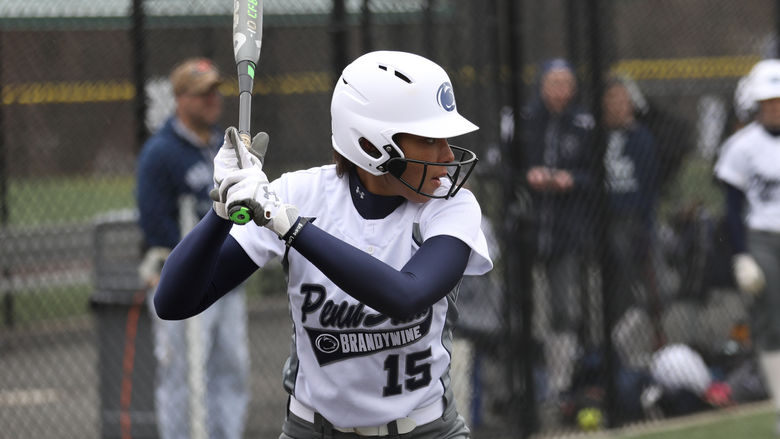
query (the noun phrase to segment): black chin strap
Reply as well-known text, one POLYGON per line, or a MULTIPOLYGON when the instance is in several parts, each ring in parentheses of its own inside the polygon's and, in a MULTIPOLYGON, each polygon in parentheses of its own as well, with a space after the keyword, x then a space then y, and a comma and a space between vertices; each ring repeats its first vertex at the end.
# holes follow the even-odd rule
POLYGON ((400 179, 405 170, 407 166, 407 162, 402 159, 393 160, 392 159, 386 163, 386 168, 388 173, 399 179, 400 179))
POLYGON ((406 161, 402 159, 398 151, 389 144, 382 146, 382 148, 386 151, 390 157, 388 160, 379 167, 380 170, 384 170, 399 179, 405 170, 407 166, 406 161))

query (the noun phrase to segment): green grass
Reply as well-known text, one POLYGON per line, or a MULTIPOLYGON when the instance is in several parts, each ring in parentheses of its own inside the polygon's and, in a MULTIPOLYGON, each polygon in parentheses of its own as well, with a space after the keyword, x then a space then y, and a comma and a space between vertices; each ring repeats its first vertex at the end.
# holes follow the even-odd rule
POLYGON ((768 405, 763 405, 756 409, 748 409, 724 410, 708 413, 702 416, 695 416, 678 421, 672 420, 654 431, 618 434, 609 436, 610 438, 623 439, 776 439, 775 430, 776 415, 768 405))
POLYGON ((100 213, 112 210, 135 207, 135 201, 133 193, 135 181, 133 176, 91 176, 69 177, 48 177, 40 179, 11 180, 9 184, 7 205, 10 226, 32 226, 44 224, 52 224, 88 220, 100 213))
MULTIPOLYGON (((57 288, 40 288, 32 290, 24 290, 14 291, 13 300, 13 314, 14 324, 23 326, 27 324, 38 323, 44 321, 84 315, 89 312, 89 298, 94 288, 90 285, 74 285, 57 288)), ((0 314, 0 327, 4 327, 6 322, 4 309, 0 314)))
MULTIPOLYGON (((133 175, 119 176, 48 177, 37 179, 12 179, 9 183, 7 205, 10 227, 36 227, 44 225, 90 221, 100 214, 120 209, 134 208, 136 204, 134 194, 135 179, 133 175)), ((56 288, 42 288, 13 292, 13 318, 15 324, 22 325, 82 315, 89 312, 89 298, 93 291, 93 285, 76 285, 56 288)), ((249 296, 284 293, 284 275, 279 267, 251 277, 247 285, 249 296)), ((5 308, 0 294, 0 328, 6 325, 5 308)))
MULTIPOLYGON (((124 176, 104 176, 48 177, 36 179, 13 179, 9 181, 7 198, 8 226, 13 227, 35 227, 43 225, 89 221, 99 214, 109 211, 135 207, 135 201, 133 192, 135 181, 132 175, 124 176)), ((51 288, 39 288, 27 291, 19 290, 13 292, 13 315, 14 323, 20 325, 81 315, 89 313, 88 302, 93 287, 88 284, 51 288)), ((5 306, 0 301, 0 325, 6 325, 5 306)))

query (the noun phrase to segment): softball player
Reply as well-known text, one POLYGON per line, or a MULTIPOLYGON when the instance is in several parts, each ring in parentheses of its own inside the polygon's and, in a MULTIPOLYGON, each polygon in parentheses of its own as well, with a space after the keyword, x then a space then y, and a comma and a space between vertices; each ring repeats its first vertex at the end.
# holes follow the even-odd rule
MULTIPOLYGON (((725 184, 727 219, 735 253, 733 260, 734 275, 740 290, 755 297, 751 308, 754 338, 759 352, 759 358, 769 390, 780 412, 780 321, 775 317, 780 309, 780 60, 765 60, 758 64, 748 76, 747 92, 757 104, 757 113, 754 121, 732 135, 723 145, 722 153, 715 167, 716 176, 725 184), (743 216, 743 207, 746 203, 747 214, 743 216)), ((780 417, 777 431, 780 435, 780 417)))
POLYGON ((452 86, 444 69, 429 60, 409 53, 381 51, 365 54, 347 66, 336 84, 331 103, 332 135, 335 164, 289 173, 270 183, 261 169, 266 137, 257 135, 248 149, 239 140, 235 128, 229 128, 215 162, 214 209, 173 251, 164 268, 155 301, 158 314, 165 319, 182 319, 198 314, 268 261, 280 257, 287 271, 289 304, 294 330, 291 354, 284 367, 284 385, 290 396, 281 439, 346 438, 381 436, 412 438, 469 438, 469 429, 456 410, 449 377, 452 331, 456 318, 455 300, 461 276, 484 274, 492 268, 485 237, 480 229, 481 209, 472 192, 462 187, 477 161, 473 151, 449 145, 447 139, 479 129, 457 112, 452 86), (250 208, 256 224, 233 226, 227 219, 229 209, 237 203, 250 208))

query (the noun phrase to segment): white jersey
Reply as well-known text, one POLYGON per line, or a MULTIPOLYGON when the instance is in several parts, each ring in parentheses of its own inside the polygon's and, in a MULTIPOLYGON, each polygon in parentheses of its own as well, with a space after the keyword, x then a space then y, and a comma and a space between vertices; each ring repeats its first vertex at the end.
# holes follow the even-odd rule
MULTIPOLYGON (((441 400, 449 385, 451 326, 456 312, 452 307, 457 291, 441 299, 425 312, 407 321, 394 321, 349 296, 292 248, 287 256, 289 305, 294 325, 294 349, 285 366, 285 387, 302 403, 320 413, 337 427, 349 427, 381 425, 406 416, 412 411, 441 400)), ((419 247, 413 238, 416 229, 422 240, 438 235, 452 235, 472 248, 465 275, 483 275, 492 268, 485 237, 480 229, 481 211, 473 194, 464 188, 448 200, 432 199, 422 204, 405 202, 385 218, 376 220, 363 219, 352 204, 347 177, 337 178, 334 164, 283 175, 271 184, 282 200, 297 206, 302 216, 317 218, 314 225, 397 269, 402 268, 419 247)), ((232 227, 231 234, 258 266, 284 254, 285 247, 275 234, 267 229, 250 224, 232 227)))
POLYGON ((715 173, 718 178, 744 192, 749 205, 746 220, 748 229, 776 232, 780 232, 780 137, 771 136, 759 123, 753 122, 735 133, 724 143, 721 155, 715 166, 715 173))

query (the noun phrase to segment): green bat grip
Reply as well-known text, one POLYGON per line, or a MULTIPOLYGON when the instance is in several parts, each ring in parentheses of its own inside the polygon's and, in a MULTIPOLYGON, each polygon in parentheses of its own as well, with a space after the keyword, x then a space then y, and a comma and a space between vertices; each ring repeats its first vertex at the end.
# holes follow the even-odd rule
POLYGON ((228 214, 229 217, 232 222, 239 225, 243 225, 247 223, 252 220, 252 215, 251 210, 244 206, 237 205, 230 208, 228 214))

